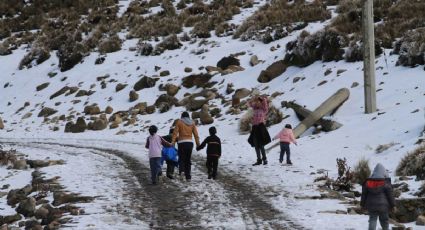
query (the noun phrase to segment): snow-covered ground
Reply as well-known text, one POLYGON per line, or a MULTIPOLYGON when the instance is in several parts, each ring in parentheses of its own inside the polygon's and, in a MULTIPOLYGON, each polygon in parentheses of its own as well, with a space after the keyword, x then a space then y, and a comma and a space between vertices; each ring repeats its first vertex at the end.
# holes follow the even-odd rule
MULTIPOLYGON (((140 99, 133 103, 128 102, 128 94, 141 75, 152 76, 160 74, 154 67, 159 65, 161 70, 169 70, 172 74, 160 78, 156 85, 170 83, 181 85, 181 78, 188 75, 184 71, 184 67, 191 67, 197 74, 199 67, 214 66, 222 57, 241 52, 246 53, 238 57, 245 70, 228 75, 215 75, 210 81, 224 82, 215 86, 229 100, 232 95, 225 95, 226 85, 231 82, 235 88, 257 89, 266 94, 283 92, 271 102, 279 109, 281 101, 295 101, 313 110, 339 89, 345 87, 350 90, 350 97, 331 118, 343 124, 341 128, 332 132, 313 135, 311 129, 298 139, 299 146, 291 146, 293 166, 283 166, 278 162, 279 150, 274 148, 268 155, 269 162, 267 166, 250 166, 256 160, 255 151, 247 144, 248 135, 240 135, 238 131, 238 119, 243 115, 226 115, 227 108, 222 106, 219 98, 209 103, 222 109, 223 117, 213 122, 223 143, 223 153, 218 169, 240 177, 255 188, 271 189, 273 193, 268 200, 275 208, 288 215, 290 219, 308 229, 364 229, 367 225, 368 216, 319 213, 322 211, 346 210, 347 206, 336 200, 303 200, 295 197, 319 195, 313 182, 319 169, 327 170, 331 178, 337 177, 336 158, 346 158, 351 168, 362 158, 368 159, 371 167, 381 162, 395 179, 395 170, 401 158, 416 147, 415 143, 424 129, 425 83, 423 65, 415 68, 395 67, 397 56, 381 56, 376 59, 377 104, 379 111, 372 114, 364 114, 363 80, 362 63, 330 62, 317 62, 305 68, 290 67, 285 73, 268 83, 261 84, 257 82, 258 75, 270 64, 284 56, 286 43, 296 38, 298 31, 283 39, 267 44, 254 41, 242 42, 226 37, 211 37, 207 45, 184 43, 182 49, 166 52, 159 56, 139 56, 128 50, 138 42, 130 39, 124 43, 122 51, 108 54, 104 63, 100 65, 93 65, 99 54, 93 53, 84 59, 83 63, 66 72, 60 72, 55 52, 46 62, 30 69, 18 70, 18 64, 25 53, 24 46, 15 51, 12 55, 0 56, 0 116, 5 122, 5 129, 0 131, 0 141, 9 141, 25 143, 37 141, 116 149, 120 149, 148 166, 148 160, 144 142, 148 134, 144 128, 155 123, 160 129, 158 134, 166 134, 174 119, 179 117, 184 108, 177 107, 165 113, 138 116, 138 125, 97 132, 89 131, 79 134, 63 133, 64 123, 60 123, 60 132, 50 130, 56 125, 42 123, 44 119, 37 117, 42 105, 59 110, 57 115, 68 114, 70 109, 83 113, 85 102, 98 104, 102 110, 108 105, 113 107, 114 111, 127 110, 138 102, 145 101, 151 106, 162 92, 156 87, 140 90, 140 99), (62 95, 50 101, 49 96, 66 85, 96 91, 92 96, 78 98, 62 95), (102 89, 96 77, 110 75, 107 80, 116 79, 117 83, 108 83, 107 88, 102 89), (393 143, 397 144, 378 155, 375 151, 378 145, 393 143), (265 61, 253 67, 248 63, 252 54, 265 61), (123 90, 115 93, 115 87, 118 82, 129 85, 123 90), (49 81, 49 87, 37 93, 35 87, 49 81), (209 51, 197 56, 193 52, 204 47, 209 51), (20 120, 28 112, 33 113, 30 118, 20 120), (26 102, 31 105, 16 113, 26 102), (49 72, 57 72, 56 76, 49 79, 49 72), (115 135, 120 130, 129 131, 122 135, 115 135), (295 83, 293 79, 297 77, 306 78, 295 83), (76 105, 71 102, 76 99, 83 100, 76 105), (333 72, 328 75, 323 74, 328 68, 333 72), (318 86, 325 79, 325 84, 318 86), (352 88, 354 82, 359 84, 352 88)), ((23 145, 13 146, 33 158, 66 159, 67 165, 45 168, 47 174, 53 176, 61 175, 61 181, 69 191, 103 197, 90 204, 81 204, 89 214, 77 217, 74 229, 105 229, 114 225, 118 229, 146 229, 150 224, 129 214, 121 213, 115 205, 119 203, 125 205, 132 201, 125 199, 124 181, 114 179, 121 174, 127 174, 125 167, 118 167, 120 159, 104 153, 63 147, 37 148, 23 145)), ((230 219, 211 218, 205 211, 201 222, 205 228, 215 226, 230 229, 250 228, 237 211, 230 219)), ((29 171, 10 171, 0 168, 0 185, 9 184, 14 188, 22 187, 29 182, 29 171)), ((208 188, 210 183, 216 191, 224 191, 218 182, 208 182, 203 174, 199 172, 191 183, 179 185, 207 196, 215 196, 208 188)), ((281 108, 281 112, 290 117, 268 129, 273 136, 287 123, 296 126, 299 122, 292 110, 281 108)), ((10 214, 11 210, 2 197, 0 201, 0 215, 10 214)), ((193 93, 202 90, 195 88, 187 89, 183 87, 176 96, 179 100, 186 93, 193 93)), ((313 32, 323 27, 324 23, 310 23, 306 30, 313 32)), ((207 137, 209 126, 198 126, 201 138, 207 137)), ((234 18, 235 22, 252 13, 252 8, 234 18)), ((120 12, 124 12, 130 1, 120 1, 120 12)), ((218 202, 229 204, 227 195, 218 197, 218 202)), ((420 183, 411 183, 410 194, 414 193, 420 183)), ((224 213, 229 213, 232 208, 230 204, 222 207, 224 213)), ((205 152, 194 152, 195 156, 205 158, 205 152)), ((425 229, 411 223, 412 229, 425 229)))

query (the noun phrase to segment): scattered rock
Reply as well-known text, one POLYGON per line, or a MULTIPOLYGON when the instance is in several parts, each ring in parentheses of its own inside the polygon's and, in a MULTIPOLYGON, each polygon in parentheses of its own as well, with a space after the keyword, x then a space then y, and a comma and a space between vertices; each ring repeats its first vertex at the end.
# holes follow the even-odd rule
POLYGON ((256 55, 252 55, 254 56, 251 56, 250 60, 250 64, 251 66, 255 66, 260 63, 260 62, 257 56, 256 55))
POLYGON ((396 202, 396 206, 397 208, 395 213, 394 211, 394 219, 401 223, 407 223, 412 222, 417 220, 418 216, 422 215, 423 211, 424 209, 425 211, 425 198, 413 198, 409 199, 397 199, 396 202))
POLYGON ((13 167, 14 169, 23 170, 27 168, 27 161, 23 159, 19 160, 18 160, 14 162, 13 167))
POLYGON ((215 121, 214 120, 211 116, 209 112, 209 109, 208 105, 204 104, 202 107, 200 114, 200 118, 201 124, 206 125, 211 124, 215 121))
POLYGON ((87 115, 95 115, 100 113, 101 112, 99 107, 96 105, 88 105, 90 106, 86 106, 84 109, 84 113, 87 115))
POLYGON ((154 105, 158 108, 161 113, 167 112, 171 107, 177 105, 178 101, 177 98, 174 97, 166 94, 163 94, 158 97, 159 98, 155 101, 154 105))
POLYGON ((240 71, 244 71, 245 69, 243 67, 234 65, 229 66, 227 69, 226 69, 219 72, 223 75, 225 75, 233 73, 240 71))
POLYGON ((26 217, 30 217, 34 215, 36 205, 36 201, 33 197, 29 197, 21 201, 16 209, 17 213, 24 215, 26 217))
POLYGON ((293 83, 295 83, 299 81, 300 79, 301 81, 301 77, 296 77, 293 79, 293 83))
POLYGON ((117 91, 115 92, 118 92, 125 88, 127 85, 128 84, 124 84, 118 83, 116 86, 115 90, 117 91))
POLYGON ((228 67, 233 65, 236 66, 240 66, 240 62, 237 58, 230 56, 222 58, 217 64, 217 67, 221 68, 222 70, 226 70, 228 67))
POLYGON ((146 113, 151 114, 153 114, 154 113, 156 109, 154 105, 150 105, 152 106, 147 106, 146 109, 146 113))
POLYGON ((170 75, 170 71, 166 70, 162 71, 161 70, 160 75, 161 77, 168 76, 170 75))
POLYGON ((233 98, 243 99, 244 98, 250 95, 252 91, 245 88, 239 88, 241 89, 237 89, 232 97, 233 98))
MULTIPOLYGON (((3 216, 2 221, 5 224, 11 224, 22 219, 21 215, 17 213, 13 215, 3 216)), ((6 228, 6 230, 9 230, 9 228, 6 228)))
POLYGON ((92 197, 84 196, 80 196, 77 194, 70 194, 62 192, 54 192, 53 195, 54 200, 52 204, 55 206, 57 206, 68 203, 76 203, 81 202, 86 203, 92 201, 93 199, 92 197))
POLYGON ((44 107, 40 112, 38 115, 38 117, 48 117, 56 113, 58 111, 56 110, 48 107, 44 107))
POLYGON ((61 95, 65 93, 70 89, 68 88, 70 87, 66 86, 62 88, 61 89, 50 96, 50 99, 52 99, 61 95))
POLYGON ((79 133, 83 132, 87 129, 87 125, 85 121, 84 117, 80 117, 76 120, 78 121, 71 127, 71 132, 74 133, 79 133))
POLYGON ((36 88, 36 91, 40 91, 48 87, 50 83, 46 82, 48 83, 44 83, 40 85, 39 84, 36 88))
POLYGON ((337 76, 347 71, 346 69, 338 69, 337 72, 337 76))
POLYGON ((184 72, 188 73, 192 72, 192 68, 188 67, 185 67, 184 70, 184 72))
POLYGON ((187 88, 191 88, 194 86, 198 87, 199 88, 204 88, 208 85, 207 84, 212 77, 212 75, 208 74, 200 73, 202 74, 197 74, 188 76, 183 78, 182 83, 183 86, 187 88))
POLYGON ((152 78, 145 76, 135 84, 133 88, 134 88, 135 91, 137 91, 141 90, 145 88, 151 88, 155 86, 156 82, 157 81, 160 79, 156 78, 152 78))
POLYGON ((323 85, 327 83, 327 80, 324 80, 320 82, 317 86, 319 86, 323 85))
POLYGON ((30 185, 28 185, 21 189, 16 189, 10 190, 7 196, 7 204, 13 206, 17 204, 22 200, 26 199, 28 195, 32 192, 33 187, 30 185))
POLYGON ((138 100, 139 96, 137 92, 133 90, 131 90, 129 94, 129 100, 130 102, 134 102, 134 101, 138 100))
POLYGON ((148 102, 139 102, 141 103, 137 103, 133 108, 133 109, 137 109, 139 112, 139 114, 143 114, 146 113, 147 103, 148 102))
POLYGON ((105 109, 105 113, 107 114, 111 114, 113 112, 113 108, 111 106, 107 106, 105 109))
POLYGON ((351 88, 354 88, 358 86, 360 84, 357 82, 353 82, 351 86, 351 88))
POLYGON ((278 61, 267 67, 267 69, 262 71, 259 76, 257 80, 261 83, 265 83, 269 82, 275 78, 279 76, 286 71, 287 68, 287 64, 283 61, 278 61))
POLYGON ((226 89, 226 94, 230 94, 234 92, 235 91, 233 87, 235 86, 231 83, 228 83, 226 89))
POLYGON ((326 69, 326 71, 324 72, 324 76, 327 76, 332 73, 332 69, 330 68, 326 69))
POLYGON ((171 96, 175 96, 178 92, 180 89, 181 88, 177 86, 172 84, 166 84, 165 89, 166 90, 168 95, 171 96))

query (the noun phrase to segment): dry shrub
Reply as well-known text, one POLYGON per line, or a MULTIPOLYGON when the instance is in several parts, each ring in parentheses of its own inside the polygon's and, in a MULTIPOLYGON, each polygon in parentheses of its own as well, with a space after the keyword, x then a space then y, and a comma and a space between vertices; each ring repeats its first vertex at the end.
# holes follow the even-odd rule
POLYGON ((180 48, 182 45, 179 40, 176 34, 172 34, 164 39, 164 40, 156 45, 154 52, 155 55, 158 55, 162 53, 166 50, 174 50, 180 48))
POLYGON ((306 22, 323 21, 331 17, 330 11, 326 10, 326 6, 320 1, 314 1, 311 3, 304 1, 296 1, 289 5, 286 0, 274 0, 264 6, 253 15, 243 22, 242 26, 239 26, 234 35, 235 38, 240 38, 243 40, 264 40, 262 31, 267 28, 271 28, 272 32, 279 28, 288 28, 285 30, 292 30, 292 24, 298 22, 302 21, 306 22))
POLYGON ((115 35, 111 36, 102 40, 99 45, 99 52, 102 53, 102 54, 115 52, 121 50, 122 40, 117 36, 119 35, 115 35))
POLYGON ((208 38, 211 37, 210 30, 211 29, 207 27, 209 26, 208 23, 206 21, 202 21, 196 24, 195 25, 192 31, 191 30, 192 37, 204 38, 208 38))
POLYGON ((353 173, 351 172, 351 168, 348 166, 346 158, 341 159, 337 157, 336 161, 337 161, 338 174, 338 178, 334 181, 332 183, 332 189, 336 191, 350 191, 353 187, 352 180, 353 182, 353 173))
POLYGON ((425 144, 421 145, 411 152, 407 153, 407 155, 402 159, 397 167, 396 171, 396 175, 399 176, 417 176, 418 179, 423 180, 425 179, 425 144))
POLYGON ((392 143, 378 145, 376 149, 375 150, 376 154, 377 152, 378 154, 383 152, 387 150, 397 144, 398 143, 390 142, 392 143))
POLYGON ((46 47, 40 46, 37 44, 35 44, 31 49, 29 53, 27 53, 21 61, 19 65, 19 69, 21 70, 26 67, 27 68, 31 68, 34 64, 37 65, 42 63, 46 60, 50 58, 50 53, 48 49, 46 47))
POLYGON ((423 65, 425 62, 425 28, 421 28, 411 31, 407 32, 396 44, 394 49, 394 53, 399 54, 399 58, 396 65, 409 66, 413 67, 417 65, 423 65))
POLYGON ((251 108, 247 110, 241 118, 239 122, 239 129, 240 133, 245 133, 250 132, 251 128, 251 122, 253 114, 253 110, 251 108))
POLYGON ((423 182, 423 183, 416 194, 414 194, 420 197, 425 197, 425 182, 423 182))
POLYGON ((153 49, 153 46, 149 43, 142 41, 144 40, 139 40, 138 44, 137 45, 137 49, 138 53, 144 56, 148 56, 152 53, 153 49))
POLYGON ((355 183, 359 184, 363 184, 366 180, 371 174, 371 170, 369 166, 369 161, 363 158, 359 160, 359 161, 355 166, 353 172, 353 178, 355 183))

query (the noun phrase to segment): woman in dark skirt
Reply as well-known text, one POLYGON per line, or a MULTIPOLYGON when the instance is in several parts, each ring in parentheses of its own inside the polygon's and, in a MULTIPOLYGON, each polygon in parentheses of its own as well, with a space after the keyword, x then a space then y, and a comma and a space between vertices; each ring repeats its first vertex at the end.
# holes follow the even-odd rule
POLYGON ((262 165, 267 165, 267 159, 264 146, 271 142, 270 136, 265 125, 267 117, 268 109, 269 109, 268 104, 268 99, 264 96, 256 96, 250 100, 248 104, 253 110, 252 125, 252 129, 248 141, 255 149, 257 156, 257 161, 252 165, 254 166, 264 164, 262 165))

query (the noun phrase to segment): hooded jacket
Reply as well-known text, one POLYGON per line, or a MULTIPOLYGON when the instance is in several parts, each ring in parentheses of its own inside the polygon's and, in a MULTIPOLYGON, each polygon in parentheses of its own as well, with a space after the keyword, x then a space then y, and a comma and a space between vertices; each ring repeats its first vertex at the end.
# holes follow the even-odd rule
POLYGON ((197 146, 199 146, 200 145, 198 133, 197 129, 193 121, 189 118, 185 117, 177 121, 173 132, 172 139, 172 143, 179 142, 179 143, 184 142, 192 142, 192 134, 193 134, 197 146))
POLYGON ((395 203, 391 184, 388 179, 389 177, 387 172, 382 164, 378 163, 375 167, 372 174, 370 178, 367 179, 363 185, 362 189, 362 193, 360 205, 365 208, 370 212, 387 212, 394 207, 395 203))

